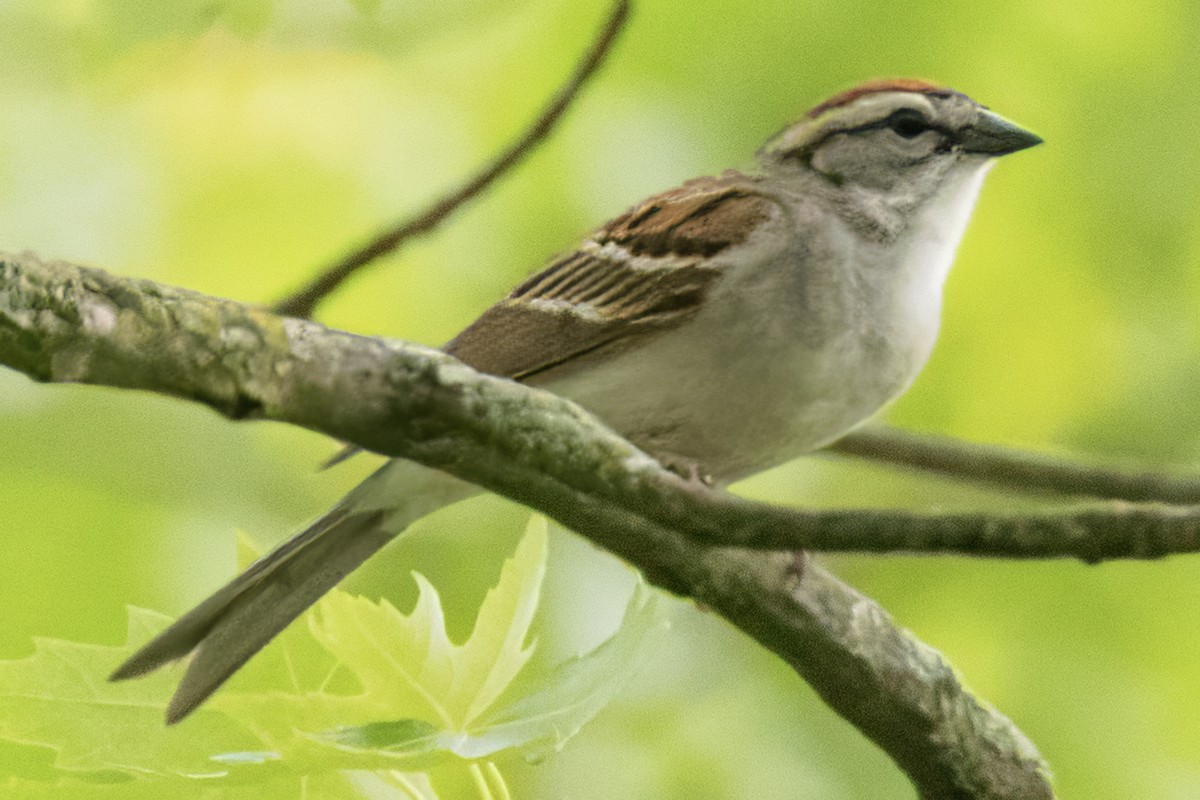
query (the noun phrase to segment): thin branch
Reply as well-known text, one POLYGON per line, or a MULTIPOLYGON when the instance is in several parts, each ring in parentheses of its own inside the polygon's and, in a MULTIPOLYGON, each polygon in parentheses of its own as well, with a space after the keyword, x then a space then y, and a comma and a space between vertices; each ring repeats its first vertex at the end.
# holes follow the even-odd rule
POLYGON ((793 666, 837 712, 853 723, 906 770, 924 800, 1050 798, 1044 763, 1011 722, 966 692, 938 654, 900 630, 876 605, 813 566, 798 571, 792 555, 713 546, 723 514, 734 521, 768 509, 678 478, 576 406, 549 393, 477 373, 438 351, 352 335, 183 290, 34 258, 0 256, 0 362, 41 380, 82 382, 148 390, 202 403, 232 418, 265 418, 300 425, 391 455, 413 458, 540 510, 639 567, 650 581, 713 608, 793 666))
POLYGON ((955 479, 980 483, 1004 489, 1139 502, 1155 502, 1182 505, 1200 504, 1200 479, 1161 472, 1124 470, 1099 466, 996 446, 970 443, 948 437, 914 433, 880 426, 856 431, 830 446, 828 450, 835 453, 877 461, 955 479))
MULTIPOLYGON (((801 549, 828 552, 854 552, 948 554, 1024 559, 1074 558, 1090 564, 1119 559, 1157 559, 1170 555, 1200 552, 1200 506, 1103 502, 1058 509, 1024 512, 919 512, 887 509, 799 510, 754 503, 740 503, 734 498, 700 495, 697 504, 708 507, 712 526, 689 525, 689 531, 715 544, 768 550, 801 549)), ((680 521, 673 515, 659 521, 676 527, 680 521)), ((679 516, 696 513, 690 507, 679 516)))
POLYGON ((397 223, 326 269, 298 291, 278 302, 273 309, 282 315, 309 319, 319 303, 339 288, 342 283, 368 264, 400 247, 406 241, 431 231, 446 218, 517 165, 545 139, 604 61, 629 18, 629 0, 616 0, 608 18, 568 81, 562 86, 528 129, 475 175, 460 186, 411 217, 397 223))

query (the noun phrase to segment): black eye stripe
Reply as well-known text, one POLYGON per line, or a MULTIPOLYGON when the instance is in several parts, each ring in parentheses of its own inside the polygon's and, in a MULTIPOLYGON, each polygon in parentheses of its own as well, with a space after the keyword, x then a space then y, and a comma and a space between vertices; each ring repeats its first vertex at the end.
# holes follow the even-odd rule
POLYGON ((894 119, 901 114, 915 116, 923 126, 922 132, 932 130, 941 136, 942 140, 937 146, 936 152, 943 153, 951 151, 960 141, 959 134, 944 126, 932 123, 922 112, 912 108, 900 108, 887 117, 872 122, 845 128, 829 130, 821 137, 790 150, 778 153, 781 159, 796 159, 805 161, 824 143, 835 137, 882 129, 891 129, 894 119))
POLYGON ((911 108, 902 108, 893 112, 887 117, 877 121, 838 131, 838 133, 855 133, 886 128, 894 131, 899 135, 905 138, 914 138, 924 132, 931 130, 935 131, 951 140, 955 138, 953 132, 941 126, 933 124, 922 112, 911 108))

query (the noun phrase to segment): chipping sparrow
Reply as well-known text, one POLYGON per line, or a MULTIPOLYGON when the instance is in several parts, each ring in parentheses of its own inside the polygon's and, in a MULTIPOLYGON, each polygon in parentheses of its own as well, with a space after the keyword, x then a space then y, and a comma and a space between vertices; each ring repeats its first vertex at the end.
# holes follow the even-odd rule
MULTIPOLYGON (((598 229, 575 250, 524 282, 446 346, 446 351, 479 370, 542 386, 580 403, 644 450, 662 459, 703 468, 721 485, 811 451, 843 435, 906 389, 926 362, 937 335, 943 283, 991 159, 1040 143, 1040 139, 956 92, 912 79, 870 82, 829 99, 768 142, 759 153, 760 171, 696 179, 648 200, 598 229)), ((415 519, 478 490, 444 474, 400 459, 388 462, 309 528, 286 541, 137 652, 112 677, 131 678, 196 651, 166 714, 171 723, 185 716, 294 618, 415 519)))

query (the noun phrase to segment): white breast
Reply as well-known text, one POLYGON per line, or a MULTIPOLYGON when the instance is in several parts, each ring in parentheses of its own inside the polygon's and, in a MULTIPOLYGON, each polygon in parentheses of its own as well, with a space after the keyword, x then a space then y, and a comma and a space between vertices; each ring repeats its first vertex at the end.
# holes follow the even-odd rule
POLYGON ((914 219, 911 227, 889 245, 867 244, 849 230, 814 218, 810 210, 794 209, 806 218, 780 219, 774 232, 763 231, 728 257, 737 259, 697 316, 679 328, 583 369, 553 376, 545 386, 582 404, 653 455, 694 463, 719 479, 731 481, 795 457, 836 439, 904 391, 924 365, 936 338, 943 283, 984 175, 981 169, 967 175, 914 219), (813 235, 814 223, 824 235, 813 235))

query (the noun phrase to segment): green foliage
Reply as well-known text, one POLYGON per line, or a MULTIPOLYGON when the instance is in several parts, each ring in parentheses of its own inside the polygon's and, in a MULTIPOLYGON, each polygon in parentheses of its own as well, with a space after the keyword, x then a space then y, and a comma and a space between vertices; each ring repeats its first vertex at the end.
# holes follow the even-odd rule
POLYGON ((104 25, 117 37, 131 41, 160 38, 166 36, 192 37, 197 36, 216 24, 221 24, 242 35, 256 35, 266 27, 271 15, 273 0, 182 0, 178 2, 162 3, 151 0, 99 0, 93 3, 94 12, 104 25))
POLYGON ((126 646, 111 647, 43 639, 36 640, 35 654, 22 660, 0 662, 0 738, 15 742, 52 747, 58 752, 54 767, 62 771, 103 774, 110 770, 129 774, 190 775, 213 771, 208 756, 231 749, 248 749, 255 743, 238 724, 216 711, 202 710, 185 730, 163 732, 162 715, 174 681, 170 672, 155 674, 142 681, 111 683, 104 678, 120 657, 164 627, 170 619, 153 612, 131 608, 126 646))
MULTIPOLYGON (((931 364, 889 414, 898 424, 988 441, 1195 469, 1200 457, 1200 147, 1200 4, 1167 0, 1138 3, 840 0, 640 0, 612 61, 533 160, 443 228, 355 281, 320 314, 323 322, 363 333, 442 343, 551 255, 646 194, 747 161, 761 141, 806 107, 868 76, 917 75, 959 88, 1045 137, 1048 144, 1000 163, 989 179, 947 286, 943 331, 931 364)), ((275 0, 258 34, 231 32, 230 14, 265 15, 266 1, 6 0, 0 13, 0 247, 77 260, 252 302, 270 302, 370 233, 456 183, 509 141, 564 77, 606 8, 573 0, 381 0, 374 11, 346 0, 275 0), (203 5, 227 16, 186 17, 203 5)), ((281 537, 327 507, 373 467, 370 458, 315 475, 333 445, 304 431, 228 424, 201 410, 151 397, 81 387, 41 386, 0 371, 0 659, 29 656, 31 637, 118 642, 129 603, 182 612, 226 579, 236 561, 228 531, 239 526, 281 537)), ((970 559, 838 558, 836 568, 950 658, 978 692, 1016 720, 1050 759, 1063 798, 1200 797, 1198 649, 1200 558, 1149 564, 1005 564, 970 559)), ((895 767, 825 709, 792 671, 709 613, 688 611, 652 665, 560 754, 537 768, 504 763, 516 796, 674 800, 801 796, 837 800, 908 796, 895 767)), ((354 589, 412 609, 420 590, 396 575, 417 568, 438 588, 452 640, 463 641, 522 510, 487 498, 437 514, 398 552, 384 552, 352 577, 354 589)), ((771 501, 806 505, 1004 508, 1022 500, 832 459, 806 459, 734 488, 771 501)), ((590 650, 619 614, 628 572, 589 546, 565 536, 545 584, 541 616, 551 628, 526 672, 553 648, 590 650)), ((321 686, 327 653, 304 625, 295 626, 226 691, 321 686)), ((54 781, 53 752, 0 742, 0 772, 54 781)), ((345 695, 357 688, 345 669, 330 684, 345 695)), ((141 782, 109 788, 109 797, 131 797, 141 782)), ((33 797, 73 797, 42 782, 33 797)))
MULTIPOLYGON (((453 762, 502 783, 496 768, 474 763, 514 755, 537 759, 575 734, 618 690, 652 633, 661 627, 662 615, 652 595, 639 587, 618 633, 591 652, 550 669, 526 670, 536 645, 528 640, 545 575, 547 547, 546 521, 536 517, 477 611, 473 633, 460 645, 447 635, 439 594, 423 576, 413 573, 420 592, 412 613, 404 614, 387 601, 375 602, 337 589, 320 602, 303 625, 292 626, 275 649, 288 661, 293 684, 256 689, 229 687, 177 727, 165 728, 161 719, 177 676, 171 669, 134 681, 110 683, 104 677, 111 668, 170 621, 163 615, 132 608, 125 646, 109 647, 41 639, 29 658, 0 663, 0 740, 54 749, 57 786, 71 785, 76 796, 106 797, 114 782, 141 792, 149 783, 165 796, 202 796, 216 785, 239 792, 244 784, 321 785, 334 796, 356 796, 364 782, 418 786, 429 780, 416 773, 453 762), (300 672, 325 675, 311 688, 301 686, 300 672)), ((242 686, 260 681, 271 666, 252 662, 242 686)), ((47 784, 13 780, 12 786, 36 796, 47 784)), ((431 783, 419 795, 430 797, 431 783)))

